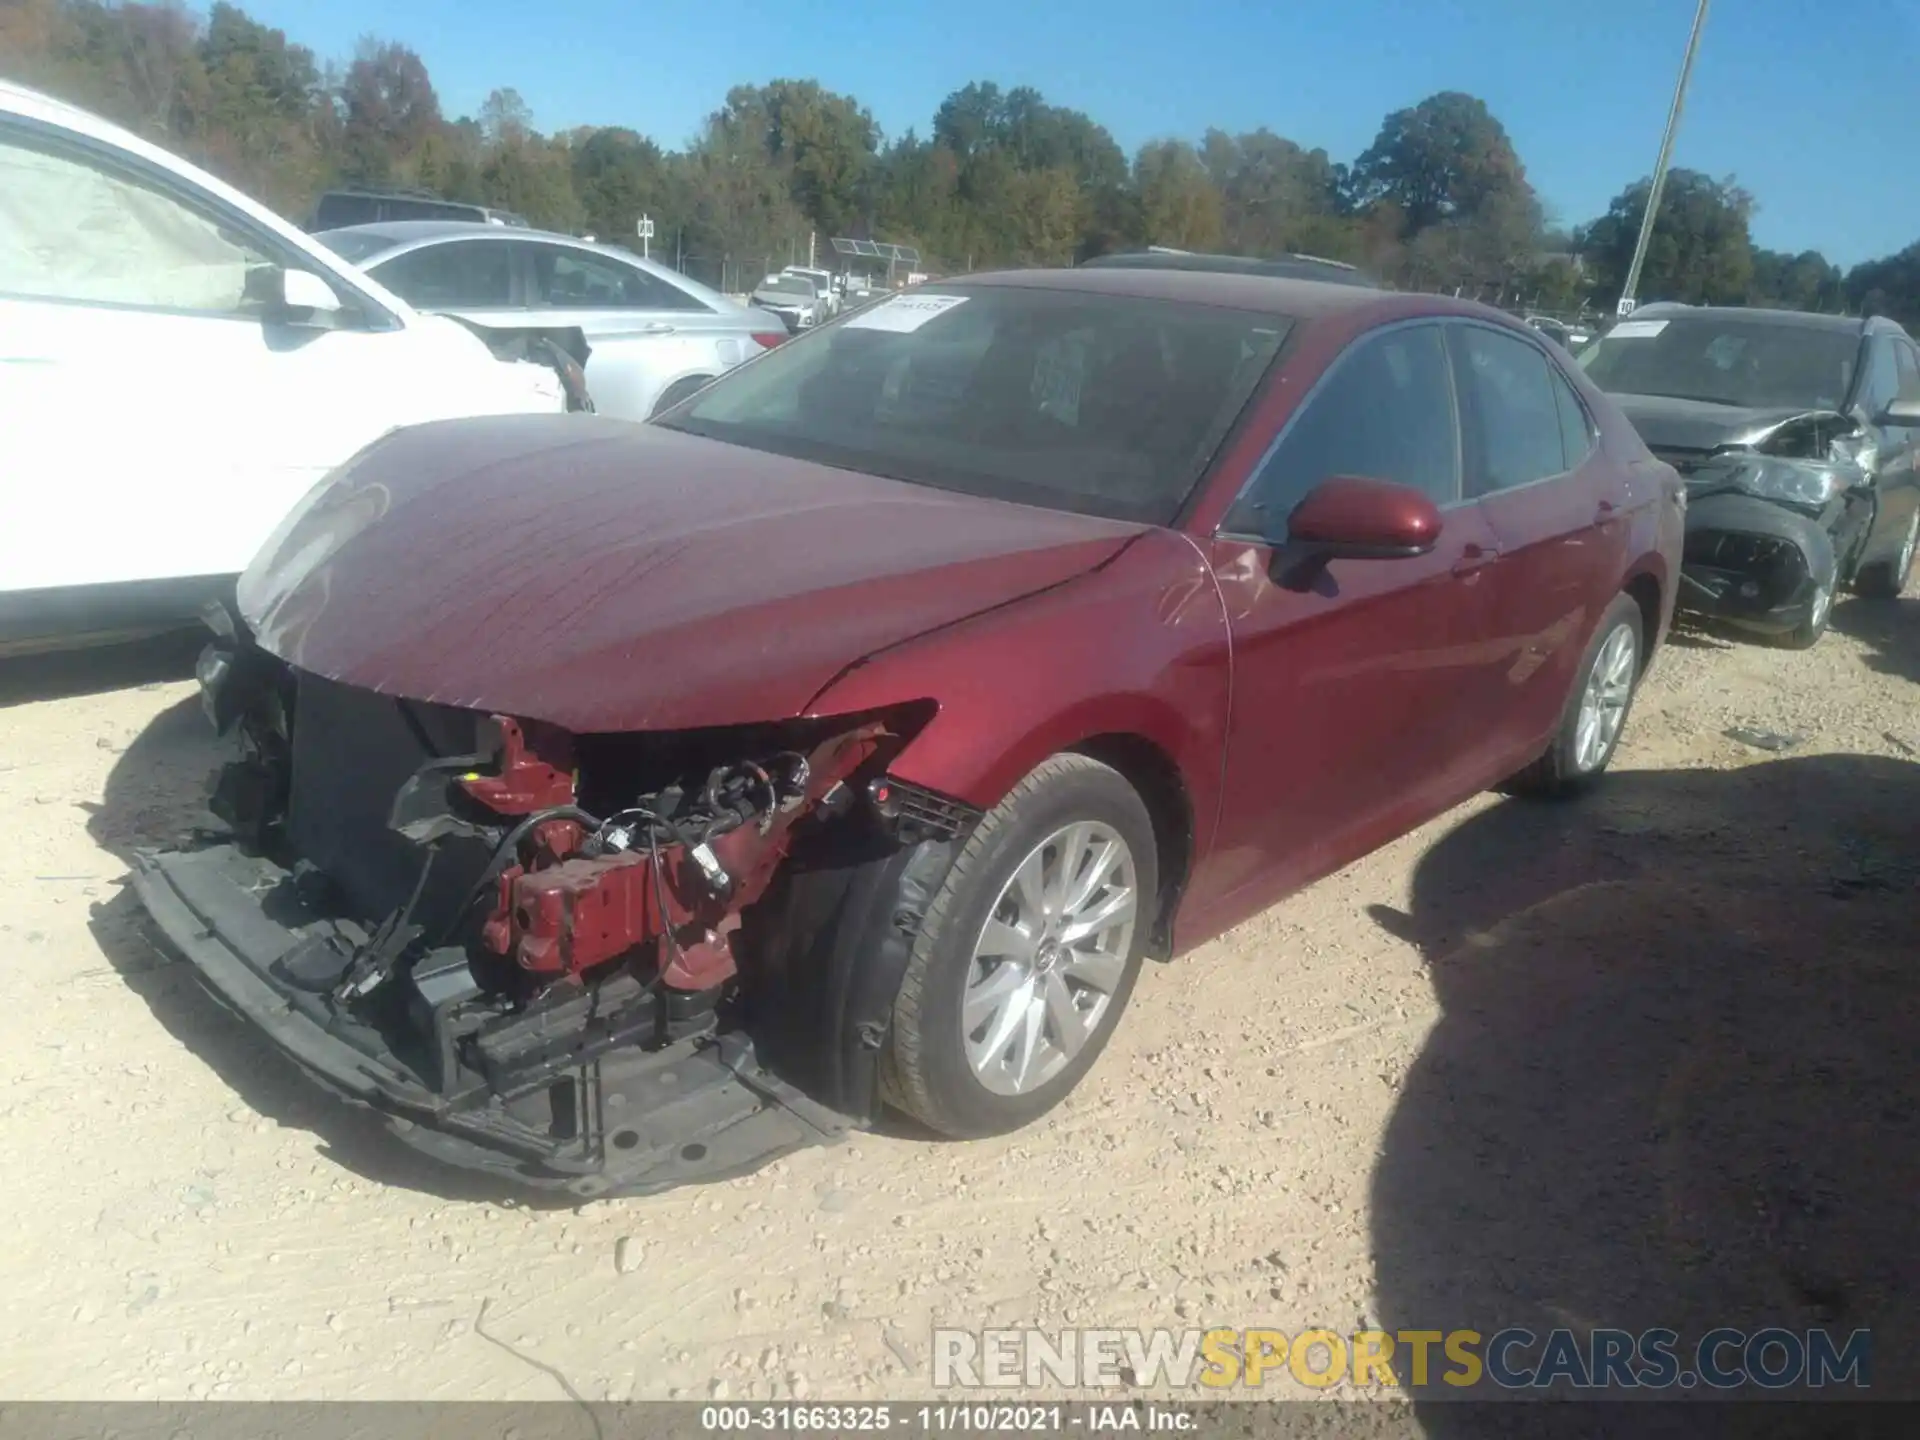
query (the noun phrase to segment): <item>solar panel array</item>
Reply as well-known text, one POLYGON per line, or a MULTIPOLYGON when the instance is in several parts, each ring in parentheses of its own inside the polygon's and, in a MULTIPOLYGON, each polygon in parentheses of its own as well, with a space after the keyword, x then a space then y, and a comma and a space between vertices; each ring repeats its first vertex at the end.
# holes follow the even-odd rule
POLYGON ((877 259, 917 266, 921 259, 920 252, 914 247, 843 237, 836 237, 831 240, 832 247, 838 254, 877 259))

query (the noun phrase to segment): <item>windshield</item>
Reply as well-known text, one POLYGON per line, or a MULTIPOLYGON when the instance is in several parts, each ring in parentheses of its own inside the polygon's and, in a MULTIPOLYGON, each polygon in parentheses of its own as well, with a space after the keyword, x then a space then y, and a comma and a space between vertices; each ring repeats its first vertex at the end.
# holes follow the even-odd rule
POLYGON ((1291 323, 1281 317, 1160 300, 1010 287, 915 292, 870 306, 721 378, 662 424, 740 445, 943 489, 1146 523, 1169 524, 1270 365, 1291 323))
POLYGON ((811 283, 800 278, 788 276, 770 278, 762 283, 757 293, 771 293, 812 298, 816 295, 811 283))
POLYGON ((1623 321, 1577 357, 1591 379, 1606 392, 1698 400, 1748 408, 1839 409, 1847 397, 1859 349, 1859 336, 1843 331, 1741 318, 1686 317, 1623 321))
POLYGON ((391 247, 394 242, 388 237, 380 235, 342 231, 330 231, 316 234, 313 238, 349 262, 359 264, 369 257, 391 247))

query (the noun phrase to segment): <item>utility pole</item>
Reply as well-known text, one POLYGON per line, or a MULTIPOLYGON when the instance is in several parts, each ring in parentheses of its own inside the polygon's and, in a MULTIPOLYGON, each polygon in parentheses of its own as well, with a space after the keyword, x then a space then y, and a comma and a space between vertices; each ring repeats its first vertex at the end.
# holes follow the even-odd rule
POLYGON ((1636 294, 1663 190, 1686 93, 1709 6, 1709 0, 1698 0, 1696 13, 1670 109, 1635 250, 1621 296, 1617 304, 1617 314, 1623 317, 1631 314, 1637 303, 1636 294))
POLYGON ((817 232, 810 231, 809 238, 808 269, 816 268, 816 244, 817 232))

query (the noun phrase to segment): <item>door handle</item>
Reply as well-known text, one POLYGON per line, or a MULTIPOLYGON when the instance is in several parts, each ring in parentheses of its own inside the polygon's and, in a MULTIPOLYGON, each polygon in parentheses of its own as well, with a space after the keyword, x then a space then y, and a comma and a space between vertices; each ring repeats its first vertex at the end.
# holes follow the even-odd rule
POLYGON ((655 322, 642 326, 640 333, 646 335, 663 335, 675 333, 675 327, 670 324, 655 322))
POLYGON ((1604 524, 1611 520, 1616 513, 1616 507, 1613 501, 1606 499, 1601 499, 1598 503, 1595 518, 1596 525, 1604 524))
POLYGON ((1464 576, 1474 572, 1491 563, 1499 557, 1498 549, 1485 547, 1469 541, 1451 567, 1452 574, 1456 576, 1464 576))

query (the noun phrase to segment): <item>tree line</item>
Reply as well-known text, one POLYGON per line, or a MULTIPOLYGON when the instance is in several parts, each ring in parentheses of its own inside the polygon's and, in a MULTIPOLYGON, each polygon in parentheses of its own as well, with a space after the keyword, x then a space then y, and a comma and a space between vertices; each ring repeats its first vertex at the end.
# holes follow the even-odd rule
MULTIPOLYGON (((1129 157, 1103 125, 1030 89, 975 81, 942 100, 927 129, 887 138, 859 100, 800 78, 737 87, 679 150, 619 125, 542 133, 516 90, 496 89, 473 116, 447 117, 421 55, 400 42, 367 37, 346 60, 328 61, 224 0, 202 15, 169 0, 0 0, 0 72, 94 110, 185 155, 297 220, 328 187, 399 186, 518 211, 542 227, 622 242, 643 212, 656 218, 656 253, 717 284, 805 255, 808 236, 869 238, 917 247, 934 273, 1007 265, 1057 265, 1147 244, 1252 254, 1307 253, 1357 264, 1393 284, 1557 312, 1610 307, 1621 290, 1650 187, 1645 178, 1624 187, 1601 217, 1569 229, 1550 223, 1507 130, 1478 97, 1445 91, 1386 116, 1372 145, 1349 163, 1264 129, 1152 141, 1129 157)), ((1920 244, 1843 272, 1816 250, 1789 256, 1753 244, 1755 198, 1733 181, 1678 168, 1669 174, 1640 286, 1640 298, 1878 312, 1920 322, 1920 244)))

